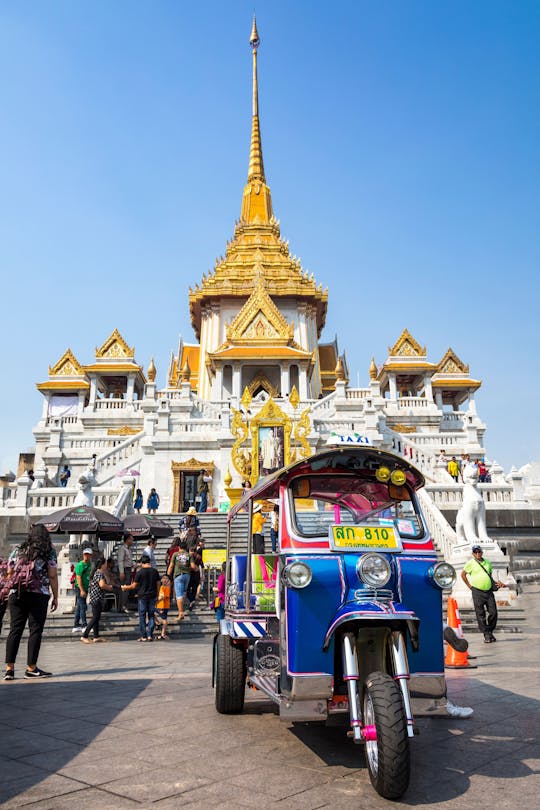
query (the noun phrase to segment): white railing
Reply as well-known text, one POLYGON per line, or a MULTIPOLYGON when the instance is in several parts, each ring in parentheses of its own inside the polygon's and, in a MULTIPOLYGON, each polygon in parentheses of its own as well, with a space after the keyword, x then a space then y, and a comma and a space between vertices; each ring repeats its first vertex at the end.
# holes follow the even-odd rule
POLYGON ((11 501, 15 501, 17 488, 16 486, 7 486, 9 487, 4 487, 0 489, 0 503, 4 506, 11 501))
MULTIPOLYGON (((140 409, 141 402, 137 400, 130 401, 119 398, 111 398, 109 399, 96 399, 93 405, 93 410, 98 411, 107 410, 105 411, 114 410, 131 410, 136 411, 140 409)), ((92 406, 88 406, 91 410, 92 410, 92 406)))
POLYGON ((95 438, 91 439, 66 439, 63 444, 64 448, 77 449, 90 449, 94 450, 100 448, 105 448, 110 449, 115 447, 120 444, 124 439, 118 439, 95 438))
POLYGON ((187 422, 181 421, 175 421, 173 417, 171 421, 174 426, 174 432, 187 433, 200 433, 215 430, 219 430, 220 426, 220 420, 215 420, 205 419, 197 422, 191 421, 187 422))
MULTIPOLYGON (((463 485, 459 483, 452 484, 430 484, 426 485, 426 490, 429 494, 433 502, 440 508, 459 508, 462 503, 462 495, 463 485)), ((478 488, 482 495, 487 506, 494 506, 507 504, 511 504, 513 500, 513 489, 511 485, 501 484, 479 484, 478 488)))
POLYGON ((424 516, 436 549, 447 561, 451 561, 453 547, 457 544, 457 537, 456 533, 432 499, 426 489, 420 489, 417 493, 424 516))
POLYGON ((129 437, 110 450, 97 457, 95 466, 98 473, 116 466, 121 462, 131 457, 140 447, 141 440, 145 432, 142 431, 129 437))
MULTIPOLYGON (((49 487, 51 488, 42 488, 35 490, 30 490, 27 495, 27 509, 29 513, 52 511, 69 507, 73 505, 79 490, 76 488, 49 487)), ((94 506, 108 510, 113 506, 117 499, 119 494, 119 489, 104 489, 98 488, 93 491, 94 499, 94 506)))
POLYGON ((72 415, 70 416, 48 416, 46 420, 46 425, 56 425, 60 424, 62 427, 69 424, 79 424, 79 419, 78 415, 72 415))
POLYGON ((439 433, 414 434, 408 435, 408 440, 414 444, 423 447, 433 447, 437 448, 444 447, 460 447, 466 445, 466 437, 463 433, 457 434, 443 433, 439 433))
POLYGON ((419 397, 401 397, 396 400, 397 405, 399 409, 412 409, 419 408, 423 409, 427 408, 434 403, 429 400, 425 398, 419 397))
POLYGON ((335 406, 334 400, 335 398, 335 392, 332 392, 325 397, 319 400, 314 401, 311 407, 311 414, 313 417, 317 417, 319 413, 323 414, 328 411, 334 410, 335 406))
POLYGON ((358 388, 354 389, 348 388, 346 391, 346 399, 351 400, 361 400, 366 399, 373 396, 372 392, 370 388, 364 388, 360 389, 358 388))

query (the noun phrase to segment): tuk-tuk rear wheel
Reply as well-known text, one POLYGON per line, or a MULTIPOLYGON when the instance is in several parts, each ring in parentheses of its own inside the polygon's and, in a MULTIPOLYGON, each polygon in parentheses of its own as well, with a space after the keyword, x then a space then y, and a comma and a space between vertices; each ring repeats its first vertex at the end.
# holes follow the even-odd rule
POLYGON ((365 684, 363 721, 365 725, 376 725, 376 740, 368 740, 365 744, 366 759, 371 782, 376 791, 386 799, 398 799, 408 787, 410 775, 410 765, 409 742, 405 713, 400 689, 390 676, 382 672, 375 672, 370 675, 365 684))
POLYGON ((234 645, 229 635, 219 635, 216 640, 215 651, 215 703, 216 709, 219 713, 228 714, 240 713, 243 709, 245 693, 246 673, 246 660, 245 651, 242 646, 234 645))

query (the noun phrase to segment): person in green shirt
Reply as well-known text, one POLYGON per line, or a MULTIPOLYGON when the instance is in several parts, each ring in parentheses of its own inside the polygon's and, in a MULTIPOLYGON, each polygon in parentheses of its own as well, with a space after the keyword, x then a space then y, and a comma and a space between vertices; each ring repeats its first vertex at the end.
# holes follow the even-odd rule
POLYGON ((492 576, 492 566, 489 560, 483 558, 483 551, 480 545, 474 545, 472 549, 473 557, 465 564, 461 576, 463 580, 472 593, 472 597, 479 629, 484 634, 484 643, 491 643, 497 641, 493 634, 497 623, 497 608, 493 590, 494 584, 498 587, 504 587, 504 583, 494 580, 492 576))
POLYGON ((75 589, 76 599, 75 604, 74 625, 72 631, 73 634, 83 632, 87 624, 87 617, 86 615, 88 590, 92 565, 92 560, 93 550, 90 548, 84 548, 82 555, 82 561, 78 562, 75 567, 75 589))

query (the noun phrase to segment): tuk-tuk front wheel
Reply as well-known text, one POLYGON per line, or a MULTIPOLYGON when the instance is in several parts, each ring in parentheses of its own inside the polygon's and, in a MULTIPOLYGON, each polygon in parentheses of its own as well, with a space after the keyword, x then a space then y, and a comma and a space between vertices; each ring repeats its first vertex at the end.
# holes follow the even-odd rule
POLYGON ((240 713, 243 709, 245 693, 246 673, 246 661, 245 650, 240 646, 234 645, 230 636, 220 634, 217 638, 215 648, 215 701, 216 709, 219 713, 228 714, 240 713))
POLYGON ((365 726, 376 726, 376 739, 365 741, 365 752, 371 782, 376 791, 386 799, 399 799, 408 787, 410 775, 410 764, 409 743, 405 713, 400 688, 390 676, 382 672, 375 672, 370 675, 365 683, 363 719, 365 726))

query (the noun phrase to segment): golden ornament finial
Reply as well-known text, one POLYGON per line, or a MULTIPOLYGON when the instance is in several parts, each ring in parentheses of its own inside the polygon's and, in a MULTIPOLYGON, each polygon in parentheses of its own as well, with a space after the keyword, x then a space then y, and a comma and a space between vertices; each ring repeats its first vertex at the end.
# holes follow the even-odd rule
POLYGON ((252 397, 250 392, 247 386, 246 386, 243 393, 242 397, 240 401, 246 410, 248 409, 252 401, 252 397))
POLYGON ((231 484, 232 480, 232 476, 229 468, 227 468, 227 471, 223 479, 225 487, 229 488, 231 484))
POLYGON ((156 376, 156 368, 154 363, 154 359, 152 356, 147 372, 148 379, 151 383, 155 382, 156 376))
POLYGON ((300 399, 296 386, 293 385, 293 387, 290 393, 289 397, 289 401, 293 408, 296 409, 300 403, 300 399))
POLYGON ((182 382, 189 382, 190 380, 191 375, 191 371, 187 357, 186 360, 181 372, 181 378, 182 382))
POLYGON ((344 381, 345 379, 345 375, 343 363, 341 357, 339 357, 336 365, 335 370, 336 380, 339 381, 344 381))
POLYGON ((262 147, 259 122, 258 93, 257 56, 257 52, 260 42, 256 26, 256 22, 254 17, 253 26, 250 41, 252 47, 253 61, 252 113, 252 128, 248 174, 248 183, 255 180, 265 183, 265 179, 262 152, 262 147))
POLYGON ((371 363, 369 369, 369 375, 371 380, 376 380, 378 375, 378 370, 375 361, 374 357, 372 357, 371 363))

